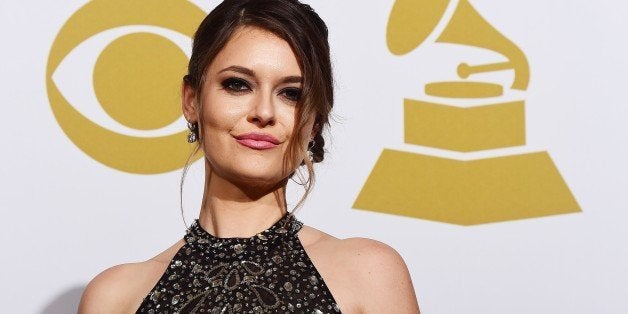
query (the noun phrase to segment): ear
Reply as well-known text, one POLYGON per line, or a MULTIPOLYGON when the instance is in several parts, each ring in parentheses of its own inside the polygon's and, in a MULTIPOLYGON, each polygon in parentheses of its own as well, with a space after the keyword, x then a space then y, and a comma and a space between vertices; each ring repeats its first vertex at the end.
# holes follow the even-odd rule
POLYGON ((198 113, 196 103, 196 93, 193 89, 188 83, 184 81, 182 85, 182 110, 184 117, 185 115, 186 120, 192 123, 198 122, 199 118, 198 117, 198 113))

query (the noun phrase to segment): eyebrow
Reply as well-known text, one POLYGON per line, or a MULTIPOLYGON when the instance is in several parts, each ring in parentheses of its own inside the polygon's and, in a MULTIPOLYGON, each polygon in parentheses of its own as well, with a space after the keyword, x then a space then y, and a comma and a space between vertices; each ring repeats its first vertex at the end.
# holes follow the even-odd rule
MULTIPOLYGON (((227 71, 231 71, 243 74, 251 77, 255 77, 255 72, 252 70, 245 67, 233 65, 219 71, 218 73, 227 72, 227 71)), ((282 83, 302 83, 304 79, 300 76, 287 76, 282 79, 282 83)))

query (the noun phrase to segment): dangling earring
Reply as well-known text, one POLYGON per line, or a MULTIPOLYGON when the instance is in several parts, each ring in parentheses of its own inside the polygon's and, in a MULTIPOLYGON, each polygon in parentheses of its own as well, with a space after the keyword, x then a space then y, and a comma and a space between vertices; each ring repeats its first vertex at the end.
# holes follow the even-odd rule
POLYGON ((198 140, 197 135, 196 133, 198 128, 198 124, 196 123, 192 123, 188 122, 187 126, 190 131, 191 132, 187 135, 187 139, 188 143, 193 143, 197 141, 198 140))
POLYGON ((315 145, 316 144, 314 140, 311 140, 308 144, 308 149, 307 147, 308 154, 310 161, 314 161, 314 157, 313 154, 312 149, 315 145))

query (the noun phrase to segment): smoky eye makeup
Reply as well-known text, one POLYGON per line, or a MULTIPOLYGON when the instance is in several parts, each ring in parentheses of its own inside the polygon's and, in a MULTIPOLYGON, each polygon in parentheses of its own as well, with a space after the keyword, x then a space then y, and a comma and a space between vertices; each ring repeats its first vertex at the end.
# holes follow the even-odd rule
POLYGON ((224 79, 221 83, 222 88, 227 91, 233 93, 240 93, 245 92, 251 90, 251 86, 249 82, 246 80, 241 78, 235 77, 231 77, 224 79))
POLYGON ((293 87, 289 87, 281 90, 280 94, 284 96, 287 99, 294 102, 298 102, 301 98, 302 93, 302 89, 301 88, 293 87))
MULTIPOLYGON (((232 94, 239 94, 248 92, 253 90, 253 85, 247 80, 236 76, 232 76, 224 79, 220 83, 222 89, 232 94)), ((278 92, 278 96, 280 96, 291 102, 297 102, 301 99, 302 95, 302 88, 298 87, 287 87, 282 89, 278 92)))

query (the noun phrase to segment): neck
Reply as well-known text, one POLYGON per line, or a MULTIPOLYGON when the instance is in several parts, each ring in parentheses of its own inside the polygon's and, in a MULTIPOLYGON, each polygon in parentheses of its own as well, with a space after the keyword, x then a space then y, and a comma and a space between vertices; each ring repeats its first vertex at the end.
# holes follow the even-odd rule
POLYGON ((250 186, 239 186, 219 176, 207 167, 202 205, 199 217, 199 222, 206 231, 219 238, 242 237, 250 237, 268 228, 286 213, 285 190, 285 183, 274 187, 250 186))

